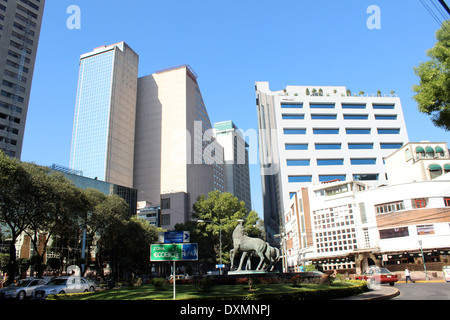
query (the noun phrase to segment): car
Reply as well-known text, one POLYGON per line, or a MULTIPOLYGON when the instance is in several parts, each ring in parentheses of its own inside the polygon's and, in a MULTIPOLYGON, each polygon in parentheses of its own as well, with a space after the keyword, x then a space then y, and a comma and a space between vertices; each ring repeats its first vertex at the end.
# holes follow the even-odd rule
POLYGON ((11 298, 20 300, 24 300, 26 298, 31 298, 33 293, 34 289, 44 286, 47 282, 43 279, 37 278, 29 278, 25 279, 21 279, 7 287, 0 290, 0 298, 11 298))
POLYGON ((96 287, 95 282, 89 280, 83 277, 77 276, 66 276, 62 277, 53 278, 47 285, 38 288, 33 291, 33 298, 38 299, 46 299, 48 295, 55 294, 79 293, 82 292, 93 292, 96 287))
POLYGON ((446 282, 450 282, 450 266, 443 266, 443 269, 444 279, 446 282))
POLYGON ((399 281, 398 280, 398 276, 395 274, 391 273, 388 269, 384 268, 376 267, 369 267, 369 268, 365 270, 362 274, 355 277, 356 280, 365 280, 371 283, 375 283, 384 284, 388 283, 390 286, 394 286, 395 282, 399 281))

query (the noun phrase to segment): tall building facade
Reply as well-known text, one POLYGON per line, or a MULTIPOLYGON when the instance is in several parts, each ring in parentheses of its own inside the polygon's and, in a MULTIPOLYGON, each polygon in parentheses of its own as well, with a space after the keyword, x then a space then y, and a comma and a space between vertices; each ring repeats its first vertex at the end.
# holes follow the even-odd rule
POLYGON ((273 235, 280 233, 281 215, 293 195, 299 190, 307 185, 336 180, 345 181, 363 181, 373 186, 385 184, 387 180, 384 158, 409 141, 400 100, 394 95, 385 96, 378 95, 352 95, 346 87, 340 86, 335 87, 289 86, 279 91, 270 91, 268 82, 256 82, 256 100, 258 116, 258 133, 265 222, 269 241, 273 241, 273 235))
POLYGON ((0 70, 2 70, 0 77, 0 150, 4 151, 8 156, 20 159, 21 155, 26 120, 33 75, 44 8, 45 0, 0 0, 0 70))
POLYGON ((138 83, 134 175, 134 187, 139 190, 138 197, 139 201, 148 201, 155 205, 161 205, 161 226, 165 229, 172 229, 176 223, 183 223, 189 220, 192 211, 192 207, 199 195, 208 193, 214 190, 224 191, 223 166, 223 148, 216 142, 208 114, 201 93, 195 72, 187 65, 182 65, 155 72, 148 76, 139 78, 138 83))
POLYGON ((224 122, 214 123, 214 129, 216 138, 219 144, 223 146, 224 150, 224 173, 225 191, 231 193, 241 201, 245 202, 246 207, 249 212, 252 210, 251 201, 250 179, 249 170, 249 159, 248 148, 249 146, 241 132, 232 121, 222 121, 224 122))
POLYGON ((108 46, 103 46, 81 56, 74 119, 70 161, 70 169, 81 170, 85 176, 131 188, 133 183, 134 146, 138 68, 139 57, 126 43, 122 42, 108 46))

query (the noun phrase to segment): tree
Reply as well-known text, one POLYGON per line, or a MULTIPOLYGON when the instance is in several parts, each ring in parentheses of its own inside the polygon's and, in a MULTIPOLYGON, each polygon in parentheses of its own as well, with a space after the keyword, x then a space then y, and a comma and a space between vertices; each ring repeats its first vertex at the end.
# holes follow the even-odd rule
POLYGON ((212 191, 206 196, 202 194, 198 198, 193 207, 192 219, 207 221, 204 223, 198 223, 194 221, 189 222, 183 225, 175 225, 176 230, 182 230, 191 231, 191 241, 199 243, 199 259, 209 264, 213 265, 219 262, 220 250, 220 228, 222 233, 222 259, 223 263, 229 263, 229 252, 233 247, 232 233, 238 223, 238 219, 244 219, 245 232, 252 237, 261 237, 262 232, 257 225, 259 218, 257 213, 253 211, 248 213, 244 202, 239 200, 230 193, 222 193, 218 191, 212 191))
POLYGON ((450 31, 450 21, 445 21, 436 33, 437 42, 434 47, 428 50, 426 54, 432 59, 422 63, 417 67, 414 68, 415 73, 420 79, 420 85, 413 85, 412 89, 416 94, 414 98, 418 104, 419 111, 430 116, 434 125, 447 131, 450 130, 450 31))
POLYGON ((20 234, 27 229, 36 216, 37 212, 34 199, 39 192, 30 175, 24 168, 19 160, 7 157, 4 153, 0 151, 0 223, 4 224, 10 233, 11 239, 9 246, 9 255, 10 257, 7 268, 9 277, 7 282, 7 286, 13 282, 18 268, 16 256, 16 241, 20 234))

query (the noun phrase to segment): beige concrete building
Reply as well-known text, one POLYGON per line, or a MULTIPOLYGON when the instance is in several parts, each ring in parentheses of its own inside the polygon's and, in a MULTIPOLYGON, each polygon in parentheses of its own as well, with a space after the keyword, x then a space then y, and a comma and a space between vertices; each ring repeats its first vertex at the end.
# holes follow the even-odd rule
POLYGON ((139 78, 138 83, 134 175, 134 187, 139 190, 138 200, 161 205, 161 226, 166 229, 172 229, 176 223, 183 223, 190 219, 192 207, 200 194, 206 194, 214 190, 224 191, 223 172, 223 149, 215 140, 211 123, 197 81, 197 75, 187 64, 162 70, 148 76, 139 78))
POLYGON ((10 156, 20 159, 21 154, 26 120, 33 75, 44 8, 45 0, 2 0, 0 4, 0 71, 0 115, 0 149, 10 156))

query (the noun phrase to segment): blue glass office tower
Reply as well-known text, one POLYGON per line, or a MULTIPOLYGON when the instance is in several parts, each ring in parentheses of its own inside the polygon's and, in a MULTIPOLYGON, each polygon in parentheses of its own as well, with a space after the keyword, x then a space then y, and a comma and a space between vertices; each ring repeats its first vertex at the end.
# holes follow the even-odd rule
POLYGON ((124 41, 113 45, 101 47, 81 56, 74 119, 70 161, 70 168, 83 171, 84 176, 129 187, 133 186, 134 137, 135 133, 135 124, 137 89, 138 63, 139 57, 124 41))

